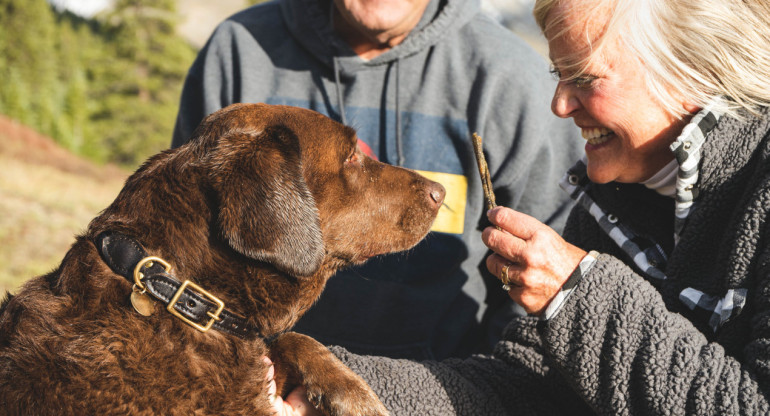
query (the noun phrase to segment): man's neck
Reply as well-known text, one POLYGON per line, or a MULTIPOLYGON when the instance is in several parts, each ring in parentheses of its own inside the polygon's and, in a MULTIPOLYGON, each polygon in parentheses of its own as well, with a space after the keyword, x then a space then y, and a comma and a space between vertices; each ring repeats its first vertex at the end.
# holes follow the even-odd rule
MULTIPOLYGON (((382 40, 369 34, 363 33, 351 25, 347 24, 340 15, 339 18, 335 18, 334 25, 335 31, 353 50, 358 55, 362 58, 368 60, 372 59, 386 52, 400 43, 405 39, 408 33, 398 36, 390 38, 386 36, 381 36, 382 40)), ((336 17, 339 13, 335 13, 336 17)))
POLYGON ((373 32, 364 30, 348 22, 335 6, 333 10, 334 15, 333 19, 334 29, 337 34, 350 46, 357 55, 366 60, 370 60, 386 52, 402 42, 419 22, 420 18, 408 23, 405 28, 398 28, 390 31, 380 32, 373 32))

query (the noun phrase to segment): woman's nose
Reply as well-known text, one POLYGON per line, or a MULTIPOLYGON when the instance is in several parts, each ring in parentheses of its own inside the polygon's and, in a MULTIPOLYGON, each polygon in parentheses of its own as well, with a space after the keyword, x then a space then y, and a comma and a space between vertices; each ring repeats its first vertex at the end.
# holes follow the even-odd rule
POLYGON ((551 108, 552 112, 559 117, 563 118, 567 118, 572 116, 579 106, 579 102, 573 93, 568 83, 564 81, 559 81, 558 83, 552 99, 551 108))

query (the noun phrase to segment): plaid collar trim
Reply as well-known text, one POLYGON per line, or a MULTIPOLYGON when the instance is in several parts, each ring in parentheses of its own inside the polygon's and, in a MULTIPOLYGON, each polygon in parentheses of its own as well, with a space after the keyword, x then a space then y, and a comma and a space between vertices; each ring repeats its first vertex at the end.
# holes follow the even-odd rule
POLYGON ((729 289, 724 297, 708 295, 701 291, 693 288, 687 288, 680 292, 679 298, 689 309, 694 311, 704 319, 707 320, 710 327, 715 332, 726 322, 731 318, 738 315, 742 310, 745 305, 748 290, 745 288, 729 289))
POLYGON ((695 115, 685 127, 680 135, 670 146, 679 165, 676 183, 675 206, 675 228, 674 235, 675 243, 678 243, 680 235, 693 208, 698 195, 699 166, 702 157, 701 150, 706 139, 706 135, 714 128, 723 114, 714 109, 718 101, 714 101, 695 115))

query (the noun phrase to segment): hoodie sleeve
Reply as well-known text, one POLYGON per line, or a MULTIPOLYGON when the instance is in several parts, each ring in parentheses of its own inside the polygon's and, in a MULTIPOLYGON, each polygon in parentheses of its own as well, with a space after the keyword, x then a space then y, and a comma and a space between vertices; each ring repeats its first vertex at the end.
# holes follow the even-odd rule
POLYGON ((524 317, 506 329, 506 341, 499 342, 493 356, 473 356, 467 359, 448 359, 440 362, 432 361, 419 362, 381 357, 355 355, 340 347, 331 347, 332 352, 370 385, 394 416, 421 415, 462 416, 485 415, 552 415, 561 414, 582 415, 593 414, 590 410, 571 390, 557 373, 547 365, 543 355, 539 351, 539 338, 536 332, 537 319, 524 317))
POLYGON ((466 370, 470 367, 475 367, 475 371, 495 373, 504 372, 504 368, 490 359, 474 358, 473 364, 448 361, 444 364, 433 361, 419 362, 371 356, 363 356, 352 354, 340 347, 332 347, 332 352, 369 384, 393 416, 404 415, 434 415, 438 416, 506 414, 504 406, 492 391, 488 381, 466 370))
POLYGON ((557 316, 546 324, 542 331, 544 345, 555 366, 570 382, 584 400, 603 414, 769 414, 768 393, 770 386, 770 320, 766 319, 770 305, 770 267, 765 253, 758 292, 760 299, 752 333, 755 338, 747 344, 742 357, 728 356, 720 345, 709 342, 690 322, 680 315, 669 312, 656 289, 619 260, 609 255, 601 255, 557 316))

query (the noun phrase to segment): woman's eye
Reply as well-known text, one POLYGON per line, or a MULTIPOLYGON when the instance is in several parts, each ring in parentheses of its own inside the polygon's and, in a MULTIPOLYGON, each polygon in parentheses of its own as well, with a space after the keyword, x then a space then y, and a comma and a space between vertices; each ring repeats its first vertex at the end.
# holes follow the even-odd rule
POLYGON ((573 77, 567 77, 567 79, 564 79, 560 70, 556 68, 552 63, 549 70, 549 71, 556 81, 565 81, 569 82, 573 84, 579 88, 589 88, 592 84, 599 77, 592 75, 583 75, 572 78, 573 77))
POLYGON ((587 76, 581 76, 574 79, 573 82, 577 88, 587 88, 591 87, 592 83, 598 78, 595 76, 585 75, 587 76))
POLYGON ((559 70, 552 64, 551 64, 549 69, 549 73, 553 76, 555 80, 559 81, 561 78, 561 74, 559 70))

